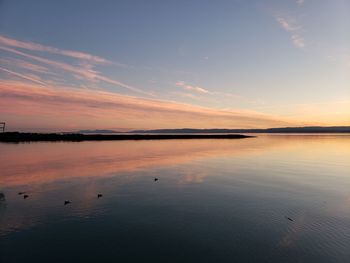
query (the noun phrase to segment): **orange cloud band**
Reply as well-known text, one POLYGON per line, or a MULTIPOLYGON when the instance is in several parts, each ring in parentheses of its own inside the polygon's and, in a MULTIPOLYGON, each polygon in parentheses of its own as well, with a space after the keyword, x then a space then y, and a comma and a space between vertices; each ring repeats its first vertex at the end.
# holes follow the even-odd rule
POLYGON ((255 112, 243 111, 236 111, 213 109, 168 101, 140 98, 122 95, 110 92, 54 86, 46 87, 30 84, 23 82, 0 80, 0 116, 5 117, 12 116, 7 121, 18 127, 33 124, 64 129, 69 128, 72 124, 82 128, 87 127, 95 128, 116 127, 151 128, 199 127, 203 128, 220 127, 272 127, 290 124, 288 122, 279 120, 273 117, 255 112), (92 120, 94 123, 93 127, 89 124, 92 120), (22 120, 25 115, 27 120, 22 120))

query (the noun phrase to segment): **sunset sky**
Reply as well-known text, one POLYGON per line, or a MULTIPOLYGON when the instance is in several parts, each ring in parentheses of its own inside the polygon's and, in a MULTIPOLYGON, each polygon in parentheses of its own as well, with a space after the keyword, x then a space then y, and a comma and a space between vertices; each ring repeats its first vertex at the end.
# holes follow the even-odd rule
POLYGON ((312 125, 350 125, 350 0, 296 0, 166 1, 33 1, 1 0, 0 5, 0 122, 5 120, 9 130, 34 131, 72 131, 82 129, 114 129, 118 130, 191 127, 196 128, 258 128, 312 125))

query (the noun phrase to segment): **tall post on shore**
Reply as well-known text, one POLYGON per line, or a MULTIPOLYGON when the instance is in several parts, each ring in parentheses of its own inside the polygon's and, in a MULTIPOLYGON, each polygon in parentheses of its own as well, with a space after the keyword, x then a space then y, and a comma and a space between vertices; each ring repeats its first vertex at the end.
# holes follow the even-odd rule
POLYGON ((0 122, 0 130, 2 130, 2 132, 5 132, 5 127, 6 123, 4 122, 0 122))

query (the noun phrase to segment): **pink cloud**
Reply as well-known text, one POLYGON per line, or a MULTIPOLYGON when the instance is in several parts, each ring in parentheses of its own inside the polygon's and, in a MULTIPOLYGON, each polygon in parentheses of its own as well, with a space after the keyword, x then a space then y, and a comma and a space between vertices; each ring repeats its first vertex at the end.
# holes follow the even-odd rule
POLYGON ((23 74, 12 71, 4 68, 0 67, 0 70, 14 76, 27 80, 34 82, 41 85, 45 85, 45 82, 42 81, 41 78, 33 74, 23 74))
POLYGON ((188 91, 194 91, 200 93, 208 94, 211 93, 207 90, 203 88, 196 86, 194 86, 187 84, 183 81, 177 81, 175 84, 175 85, 184 89, 188 91))
POLYGON ((94 82, 101 81, 114 85, 139 93, 150 96, 151 94, 142 90, 117 80, 112 79, 108 77, 104 76, 99 72, 93 69, 93 66, 89 66, 81 67, 71 65, 66 63, 53 60, 34 55, 28 54, 18 50, 8 47, 0 46, 2 50, 13 53, 41 63, 45 64, 60 70, 66 71, 70 73, 74 76, 79 76, 80 78, 89 80, 94 82))
MULTIPOLYGON (((301 33, 303 29, 302 30, 302 26, 298 23, 296 19, 292 17, 283 15, 281 14, 276 14, 275 17, 276 20, 283 29, 291 34, 291 38, 292 42, 296 47, 301 48, 301 49, 305 47, 305 40, 301 33)), ((299 2, 303 3, 303 1, 297 1, 299 2)))
POLYGON ((296 26, 296 22, 289 18, 283 17, 280 15, 279 15, 275 17, 277 21, 284 30, 289 31, 296 31, 300 29, 300 28, 297 24, 296 26))
POLYGON ((21 59, 7 58, 3 58, 5 59, 0 59, 0 63, 3 65, 5 65, 23 69, 31 71, 38 73, 51 74, 55 74, 47 68, 47 67, 31 63, 21 59))
POLYGON ((4 36, 0 36, 0 45, 9 46, 9 47, 25 49, 33 51, 47 52, 48 53, 61 55, 71 57, 77 59, 86 60, 94 63, 103 64, 110 64, 111 62, 101 57, 92 55, 90 54, 76 51, 66 50, 59 49, 54 47, 46 46, 39 44, 31 42, 22 41, 11 38, 6 37, 4 36))
POLYGON ((299 35, 295 34, 294 33, 291 37, 293 43, 296 47, 303 48, 305 47, 305 43, 304 38, 299 35))
MULTIPOLYGON (((167 101, 139 98, 117 94, 109 92, 77 89, 66 87, 42 87, 21 82, 7 81, 0 81, 0 111, 8 116, 15 116, 14 121, 26 116, 28 126, 35 122, 37 126, 44 125, 63 129, 67 128, 67 123, 73 123, 80 127, 90 127, 92 122, 95 128, 110 127, 157 128, 196 127, 208 128, 217 127, 273 127, 290 124, 290 123, 271 116, 255 112, 224 110, 214 109, 167 101)), ((7 120, 10 125, 19 127, 20 123, 11 123, 11 119, 7 120)))

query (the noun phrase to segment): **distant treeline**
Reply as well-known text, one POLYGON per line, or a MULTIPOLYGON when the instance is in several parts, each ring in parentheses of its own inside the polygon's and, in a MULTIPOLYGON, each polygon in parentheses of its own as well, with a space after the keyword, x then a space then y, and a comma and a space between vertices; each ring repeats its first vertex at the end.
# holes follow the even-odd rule
POLYGON ((257 129, 193 129, 189 128, 175 129, 166 129, 144 130, 134 130, 129 133, 350 133, 350 126, 333 126, 329 127, 315 126, 310 126, 308 127, 283 127, 279 128, 257 129))
POLYGON ((89 134, 101 134, 116 133, 120 133, 122 132, 111 130, 101 129, 98 129, 94 130, 80 130, 76 133, 89 134))
POLYGON ((105 134, 79 134, 75 133, 70 134, 66 133, 31 133, 9 132, 4 133, 0 133, 0 142, 7 142, 11 143, 28 142, 51 141, 70 141, 74 142, 87 141, 95 141, 128 140, 158 140, 181 139, 239 139, 253 137, 249 136, 237 134, 171 134, 105 134))

